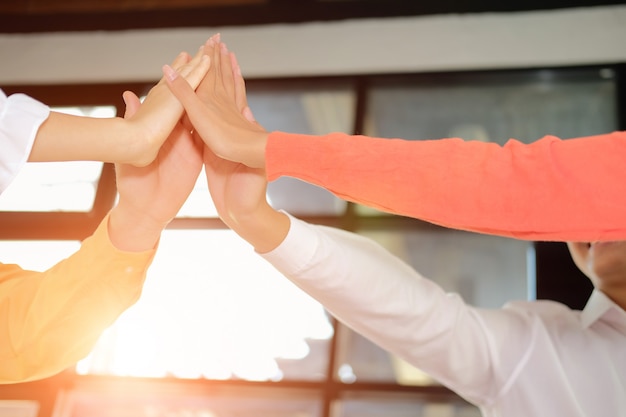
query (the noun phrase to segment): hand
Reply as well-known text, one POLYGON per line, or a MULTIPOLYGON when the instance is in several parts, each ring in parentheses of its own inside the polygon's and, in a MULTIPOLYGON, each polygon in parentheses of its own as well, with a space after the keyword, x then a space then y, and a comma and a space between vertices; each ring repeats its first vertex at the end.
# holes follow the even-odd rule
MULTIPOLYGON (((161 146, 168 137, 173 128, 183 114, 184 108, 168 89, 163 77, 149 92, 140 108, 130 114, 125 114, 125 120, 134 127, 137 139, 126 144, 131 145, 129 151, 129 162, 137 166, 145 166, 154 160, 161 146)), ((190 88, 196 88, 204 77, 210 66, 210 57, 204 53, 204 47, 201 47, 192 60, 188 54, 183 52, 173 61, 172 65, 190 85, 190 88)))
POLYGON ((163 68, 167 85, 184 106, 187 116, 200 136, 214 154, 224 159, 241 163, 254 168, 263 168, 265 164, 265 148, 268 134, 253 118, 245 98, 245 84, 235 57, 217 37, 213 37, 205 44, 205 53, 211 56, 212 65, 204 79, 198 87, 197 95, 190 84, 174 69, 168 66, 163 68))
MULTIPOLYGON (((129 164, 116 164, 117 187, 119 194, 118 204, 111 212, 109 222, 109 234, 112 242, 119 250, 140 251, 151 249, 156 245, 162 231, 178 212, 193 189, 202 167, 202 143, 195 140, 188 129, 178 122, 169 137, 160 149, 154 161, 145 167, 136 167, 129 164)), ((141 106, 138 97, 132 93, 126 92, 123 97, 127 105, 125 117, 132 117, 141 106)))
MULTIPOLYGON (((126 119, 117 117, 107 118, 98 118, 72 115, 51 111, 48 117, 38 130, 28 161, 33 162, 90 160, 117 163, 128 163, 138 166, 145 166, 154 160, 161 146, 183 114, 183 107, 170 91, 163 79, 152 88, 140 109, 126 119)), ((172 64, 191 84, 195 89, 203 78, 210 65, 210 60, 201 49, 192 60, 187 53, 181 53, 172 64)))
MULTIPOLYGON (((205 147, 204 154, 205 169, 210 192, 220 218, 232 229, 255 247, 258 252, 262 253, 270 251, 280 244, 289 230, 289 218, 271 207, 266 198, 267 182, 264 170, 259 168, 252 168, 241 163, 228 160, 217 156, 209 147, 205 147)), ((237 67, 234 55, 230 54, 229 65, 222 66, 220 88, 223 100, 227 100, 239 111, 247 113, 246 120, 254 120, 247 105, 243 79, 239 70, 233 73, 231 65, 237 67)), ((215 88, 215 79, 208 82, 205 78, 198 88, 197 97, 201 100, 210 102, 213 98, 212 92, 215 88)), ((227 56, 226 49, 221 47, 215 39, 207 44, 207 48, 221 51, 219 56, 214 56, 215 62, 221 66, 223 57, 227 56)))

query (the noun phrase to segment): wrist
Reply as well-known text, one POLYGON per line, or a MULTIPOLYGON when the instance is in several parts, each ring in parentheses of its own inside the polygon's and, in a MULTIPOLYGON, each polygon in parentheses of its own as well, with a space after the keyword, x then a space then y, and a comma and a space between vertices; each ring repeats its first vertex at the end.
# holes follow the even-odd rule
POLYGON ((257 253, 266 253, 272 251, 281 244, 289 232, 290 224, 289 218, 285 213, 277 211, 267 204, 260 209, 253 213, 231 217, 231 228, 239 235, 251 244, 257 253))
POLYGON ((130 252, 140 252, 154 249, 160 239, 161 233, 167 224, 155 221, 144 214, 135 212, 122 206, 118 205, 112 209, 109 215, 108 232, 111 243, 119 250, 130 252))
POLYGON ((158 151, 158 147, 149 139, 153 134, 143 123, 141 119, 120 119, 123 124, 121 137, 124 140, 119 140, 115 143, 120 147, 118 154, 125 160, 119 162, 130 164, 134 166, 141 167, 149 165, 154 159, 158 151))
POLYGON ((255 147, 253 151, 254 167, 261 168, 265 168, 266 164, 265 160, 265 156, 266 148, 269 136, 268 132, 263 131, 258 133, 258 138, 254 141, 255 147))

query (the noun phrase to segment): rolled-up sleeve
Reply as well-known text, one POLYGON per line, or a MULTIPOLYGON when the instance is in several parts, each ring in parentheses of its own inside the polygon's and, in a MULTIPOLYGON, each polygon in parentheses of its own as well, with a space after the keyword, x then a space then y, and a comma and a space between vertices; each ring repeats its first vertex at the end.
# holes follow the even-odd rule
POLYGON ((49 115, 49 107, 34 99, 23 94, 14 94, 8 97, 0 89, 0 194, 5 190, 27 160, 39 128, 49 115))

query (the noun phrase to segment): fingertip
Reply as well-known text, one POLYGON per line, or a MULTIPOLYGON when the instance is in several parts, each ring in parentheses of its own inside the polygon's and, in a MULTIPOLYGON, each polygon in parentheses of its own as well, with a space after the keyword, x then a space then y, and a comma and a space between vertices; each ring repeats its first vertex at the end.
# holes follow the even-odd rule
POLYGON ((125 106, 124 117, 126 118, 130 117, 135 113, 139 106, 137 96, 132 91, 127 90, 122 93, 122 98, 124 102, 125 106))
POLYGON ((178 75, 177 71, 173 69, 170 65, 165 64, 162 68, 163 73, 165 77, 169 82, 173 82, 178 76, 178 75))

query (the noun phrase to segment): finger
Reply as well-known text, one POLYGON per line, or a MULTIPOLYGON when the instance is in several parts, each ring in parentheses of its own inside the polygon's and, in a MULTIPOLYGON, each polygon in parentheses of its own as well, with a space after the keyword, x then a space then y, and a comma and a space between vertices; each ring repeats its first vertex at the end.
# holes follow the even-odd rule
POLYGON ((172 68, 173 68, 180 73, 184 75, 185 75, 183 72, 185 68, 190 66, 191 65, 197 65, 203 55, 207 55, 204 52, 204 45, 202 45, 198 50, 194 56, 193 57, 189 56, 187 57, 190 58, 179 67, 178 68, 173 66, 172 68))
POLYGON ((177 69, 189 62, 191 60, 191 56, 186 52, 184 51, 179 53, 179 54, 170 65, 174 68, 177 69))
POLYGON ((192 87, 185 78, 181 77, 174 69, 167 65, 163 66, 164 77, 168 86, 176 98, 178 99, 185 109, 188 118, 196 129, 201 129, 204 125, 206 121, 204 115, 203 116, 204 105, 192 87))
POLYGON ((221 33, 217 33, 213 35, 208 39, 207 40, 204 45, 205 49, 205 54, 211 56, 215 45, 221 41, 221 33))
POLYGON ((228 98, 231 99, 235 98, 235 90, 233 73, 232 64, 232 60, 230 56, 230 53, 227 48, 226 44, 222 43, 220 45, 221 71, 221 81, 223 88, 224 88, 228 98))
POLYGON ((216 88, 221 85, 222 75, 222 65, 221 61, 222 61, 220 52, 221 48, 221 43, 216 42, 213 51, 212 59, 213 65, 214 75, 212 88, 214 92, 216 88))
POLYGON ((207 54, 204 53, 204 45, 198 49, 195 55, 182 65, 178 67, 172 66, 178 73, 185 77, 191 72, 191 69, 199 64, 203 56, 207 54))
POLYGON ((197 89, 198 94, 200 98, 207 101, 214 90, 215 81, 216 77, 215 67, 216 63, 213 57, 215 46, 215 39, 219 38, 219 34, 213 36, 205 43, 204 48, 204 53, 210 57, 211 57, 211 66, 208 71, 204 78, 200 83, 197 89))
POLYGON ((203 79, 207 73, 210 67, 210 57, 202 53, 199 58, 199 60, 193 60, 188 63, 181 68, 178 72, 181 76, 185 78, 192 88, 195 90, 203 79))
MULTIPOLYGON (((184 52, 180 52, 170 65, 173 68, 177 70, 181 68, 184 65, 188 63, 191 59, 190 55, 187 52, 183 51, 184 52)), ((157 85, 161 84, 165 82, 163 78, 161 78, 157 83, 157 85)))
POLYGON ((234 88, 235 100, 237 107, 247 120, 254 123, 256 121, 247 102, 247 97, 245 83, 240 67, 235 54, 231 52, 230 54, 230 58, 234 83, 234 88))
POLYGON ((136 94, 130 91, 125 91, 122 95, 124 102, 126 106, 124 116, 124 118, 129 118, 133 116, 139 108, 141 104, 140 100, 136 94))
POLYGON ((247 101, 245 87, 245 83, 235 54, 231 52, 230 57, 234 87, 235 98, 236 104, 241 112, 247 105, 247 101))

